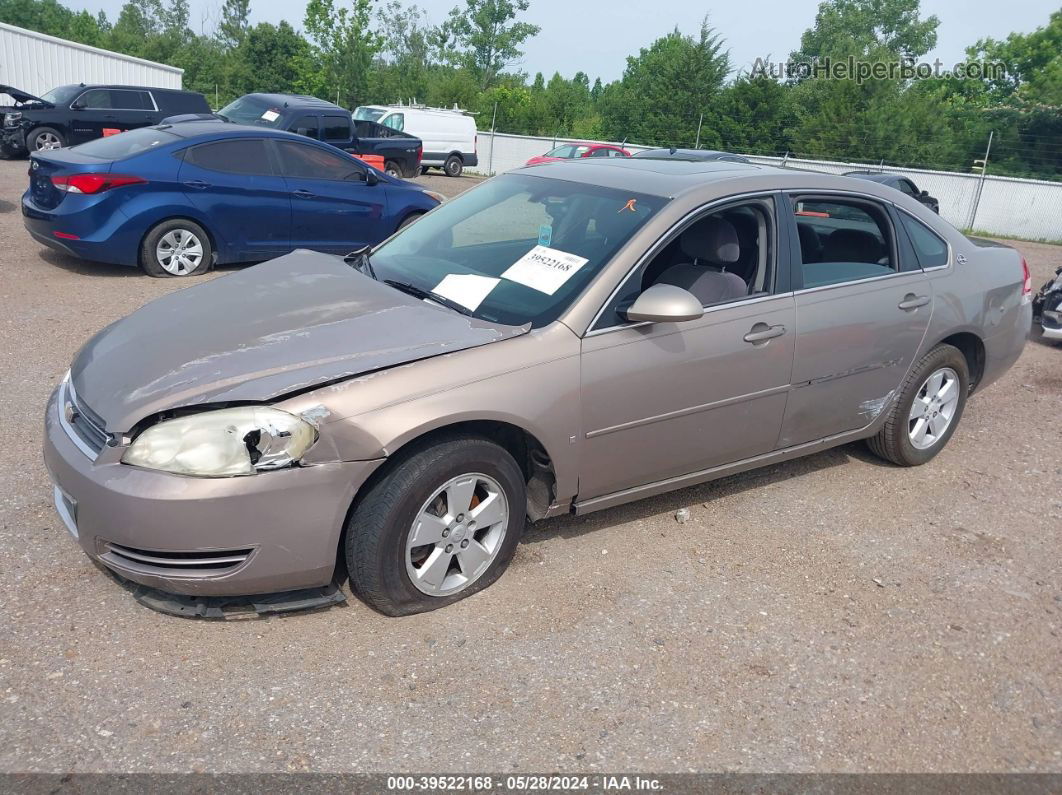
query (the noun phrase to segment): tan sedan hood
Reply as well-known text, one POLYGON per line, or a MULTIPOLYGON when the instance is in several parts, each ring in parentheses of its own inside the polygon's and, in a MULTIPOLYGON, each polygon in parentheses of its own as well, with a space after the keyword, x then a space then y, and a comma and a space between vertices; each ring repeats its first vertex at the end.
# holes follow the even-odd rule
POLYGON ((167 409, 202 404, 269 400, 318 385, 393 366, 519 336, 530 330, 477 320, 410 296, 356 271, 338 257, 303 250, 158 299, 98 333, 79 353, 72 366, 72 381, 80 402, 100 417, 110 432, 126 432, 144 418, 167 409))

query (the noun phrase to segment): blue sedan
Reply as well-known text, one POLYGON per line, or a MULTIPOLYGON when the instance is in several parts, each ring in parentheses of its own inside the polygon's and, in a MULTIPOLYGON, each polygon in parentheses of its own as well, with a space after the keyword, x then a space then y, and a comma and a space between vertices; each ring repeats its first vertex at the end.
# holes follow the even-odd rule
POLYGON ((134 130, 70 148, 33 153, 30 164, 30 185, 21 202, 25 225, 33 237, 45 245, 87 260, 140 267, 152 276, 184 276, 207 271, 214 264, 261 261, 301 248, 341 254, 377 243, 436 206, 442 198, 416 185, 382 174, 351 155, 292 133, 208 122, 186 122, 134 130))

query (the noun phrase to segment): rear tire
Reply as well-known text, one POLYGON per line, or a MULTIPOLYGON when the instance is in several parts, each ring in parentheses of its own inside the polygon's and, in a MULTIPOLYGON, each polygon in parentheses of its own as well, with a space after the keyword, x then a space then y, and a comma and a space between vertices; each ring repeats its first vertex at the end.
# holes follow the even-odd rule
POLYGON ((447 176, 453 177, 457 177, 461 176, 463 169, 463 161, 458 155, 450 155, 445 162, 443 168, 447 176))
POLYGON ((887 420, 877 435, 867 440, 868 446, 878 456, 899 466, 916 466, 926 463, 938 454, 947 443, 961 420, 969 389, 969 372, 965 357, 958 349, 950 345, 939 345, 927 353, 910 371, 889 411, 887 420))
POLYGON ((346 527, 345 554, 352 591, 373 608, 389 616, 409 615, 443 607, 484 589, 500 577, 512 559, 526 523, 526 495, 523 474, 513 457, 504 449, 482 437, 454 436, 433 441, 391 464, 391 469, 374 483, 358 501, 346 527))
POLYGON ((213 258, 212 244, 206 230, 195 222, 185 219, 171 219, 158 224, 150 230, 143 240, 139 255, 140 266, 148 275, 161 278, 189 276, 206 272, 210 268, 213 258))
POLYGON ((421 217, 425 213, 412 213, 404 218, 399 224, 396 231, 403 229, 413 223, 421 217))
POLYGON ((389 160, 385 162, 384 171, 387 175, 396 178, 402 178, 403 176, 402 171, 398 164, 393 161, 389 160))
POLYGON ((47 151, 61 148, 66 145, 65 136, 57 129, 45 126, 41 126, 31 131, 27 139, 27 147, 31 153, 39 151, 47 151))

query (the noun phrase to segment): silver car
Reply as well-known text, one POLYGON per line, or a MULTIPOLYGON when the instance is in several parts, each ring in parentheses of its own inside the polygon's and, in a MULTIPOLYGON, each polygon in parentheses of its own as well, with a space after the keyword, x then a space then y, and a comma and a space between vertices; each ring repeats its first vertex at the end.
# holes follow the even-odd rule
POLYGON ((738 164, 603 158, 510 172, 446 203, 374 249, 343 258, 302 251, 162 297, 100 332, 80 352, 47 406, 45 456, 59 513, 86 554, 126 580, 169 594, 228 597, 298 592, 328 585, 345 567, 354 592, 379 611, 394 616, 437 608, 485 588, 505 571, 528 521, 596 510, 864 439, 879 456, 902 467, 927 463, 944 447, 960 422, 967 398, 999 378, 1020 356, 1031 322, 1031 286, 1021 256, 1012 248, 966 238, 914 199, 869 181, 738 164))

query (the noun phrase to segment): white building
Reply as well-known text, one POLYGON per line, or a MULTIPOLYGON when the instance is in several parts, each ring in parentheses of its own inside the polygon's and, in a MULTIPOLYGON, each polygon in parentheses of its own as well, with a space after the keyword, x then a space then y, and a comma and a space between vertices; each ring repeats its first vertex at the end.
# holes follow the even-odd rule
MULTIPOLYGON (((117 84, 182 89, 182 69, 121 54, 39 33, 0 22, 0 85, 8 85, 37 96, 59 85, 80 83, 93 84, 117 84)), ((0 104, 8 104, 9 100, 4 96, 0 104)))

